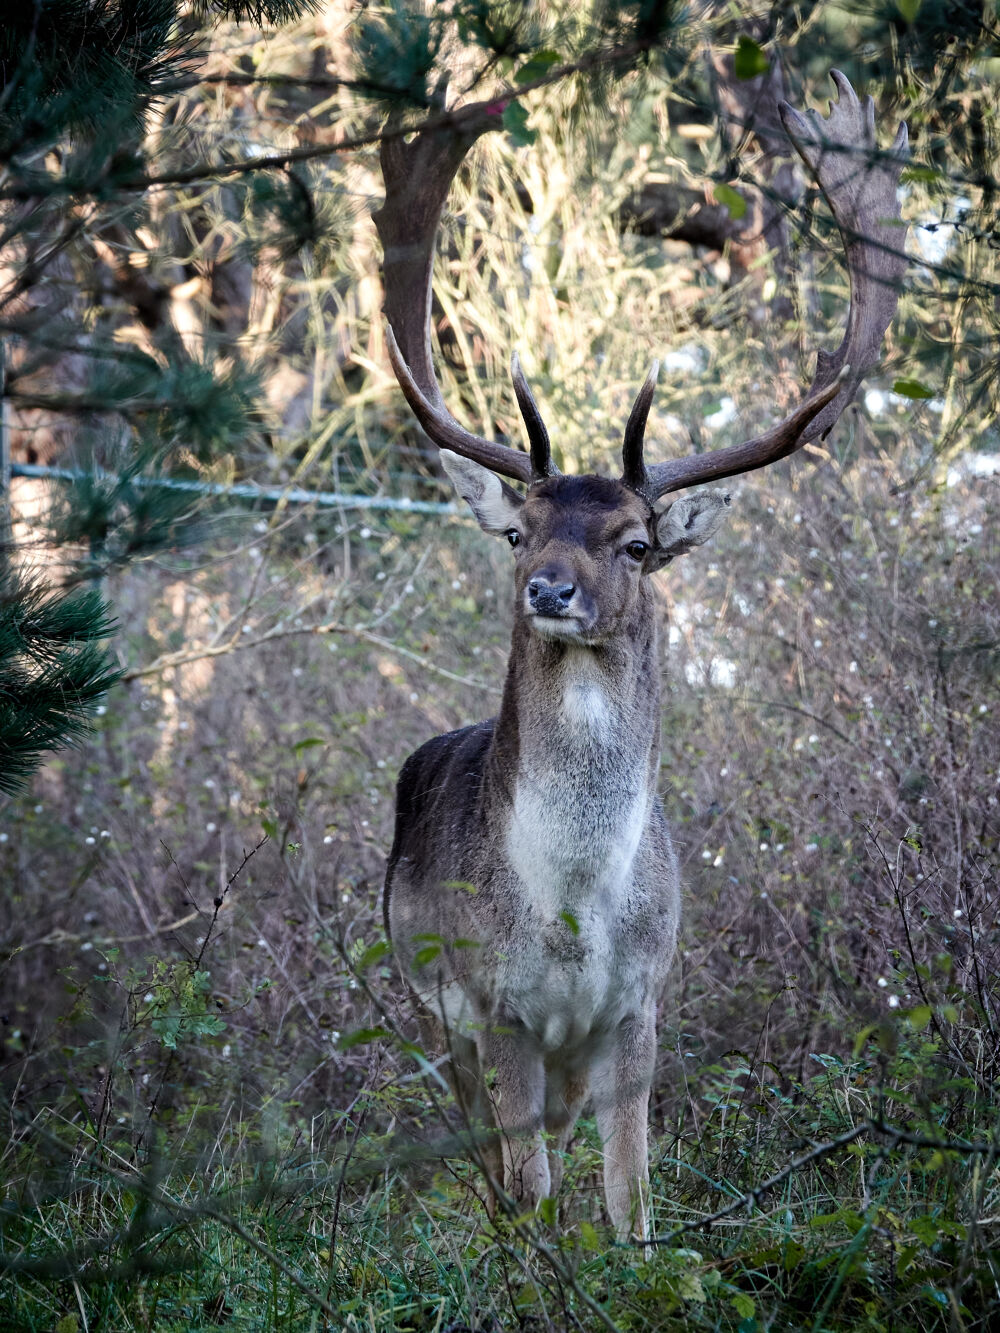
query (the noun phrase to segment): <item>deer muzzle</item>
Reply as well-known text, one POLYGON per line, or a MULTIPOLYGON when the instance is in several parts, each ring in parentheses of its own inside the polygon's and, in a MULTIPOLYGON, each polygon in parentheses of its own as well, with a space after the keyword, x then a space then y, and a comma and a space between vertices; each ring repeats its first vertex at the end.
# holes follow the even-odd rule
POLYGON ((536 615, 558 618, 568 614, 576 589, 575 584, 562 578, 551 579, 543 575, 536 575, 527 583, 527 598, 529 607, 536 615))

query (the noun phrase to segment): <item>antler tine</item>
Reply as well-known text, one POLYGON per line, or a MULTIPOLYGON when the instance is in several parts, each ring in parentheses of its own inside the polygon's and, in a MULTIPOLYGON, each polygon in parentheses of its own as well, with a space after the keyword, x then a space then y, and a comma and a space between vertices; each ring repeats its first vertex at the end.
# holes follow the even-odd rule
POLYGON ((534 477, 532 461, 523 451, 491 441, 467 431, 447 410, 434 371, 431 346, 431 288, 436 235, 450 185, 467 152, 485 131, 502 128, 500 107, 485 101, 457 111, 447 122, 420 131, 407 143, 399 133, 383 138, 380 153, 386 194, 384 205, 372 215, 383 246, 384 308, 388 323, 386 335, 389 354, 396 377, 412 410, 433 442, 473 460, 502 475, 530 484, 534 477))
POLYGON ((844 338, 835 353, 818 350, 816 373, 807 398, 786 419, 756 439, 727 449, 650 466, 644 493, 650 500, 686 486, 754 470, 786 456, 806 443, 828 432, 854 397, 862 379, 877 362, 885 332, 895 312, 907 260, 903 250, 905 224, 901 223, 897 189, 909 142, 905 123, 901 124, 888 154, 878 150, 872 98, 860 101, 849 80, 837 69, 830 74, 839 95, 825 119, 816 111, 804 115, 784 102, 780 109, 783 124, 798 153, 814 175, 832 211, 844 245, 850 284, 850 305, 844 338))
POLYGON ((531 464, 533 480, 541 480, 548 476, 557 475, 557 470, 551 460, 551 449, 548 433, 539 410, 520 364, 519 356, 515 350, 511 360, 511 377, 516 396, 529 439, 531 464))
POLYGON ((645 495, 648 480, 643 458, 644 433, 660 369, 660 361, 654 360, 634 403, 625 430, 622 449, 623 469, 622 481, 632 489, 645 495))

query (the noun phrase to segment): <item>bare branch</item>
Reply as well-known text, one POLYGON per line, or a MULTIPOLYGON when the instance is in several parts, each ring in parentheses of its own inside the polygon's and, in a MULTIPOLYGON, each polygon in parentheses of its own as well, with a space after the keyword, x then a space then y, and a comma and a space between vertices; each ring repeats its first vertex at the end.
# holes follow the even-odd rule
POLYGON ((364 627, 347 626, 336 621, 322 624, 288 628, 281 626, 253 637, 238 635, 220 644, 202 646, 162 655, 144 666, 131 668, 121 677, 125 682, 165 672, 194 662, 260 647, 267 643, 291 637, 307 635, 341 635, 352 637, 403 657, 418 664, 427 671, 457 683, 487 690, 496 689, 486 681, 453 672, 425 658, 418 653, 372 632, 364 627))
POLYGON ((759 1206, 761 1197, 781 1184, 796 1172, 869 1134, 882 1135, 888 1139, 890 1148, 903 1144, 935 1150, 953 1152, 968 1156, 990 1154, 996 1151, 997 1143, 990 1140, 971 1141, 942 1139, 921 1134, 888 1124, 878 1118, 867 1118, 842 1134, 826 1142, 814 1145, 809 1151, 791 1160, 779 1171, 714 1213, 683 1223, 667 1235, 650 1239, 643 1245, 670 1246, 686 1235, 710 1226, 745 1209, 750 1211, 759 1206))

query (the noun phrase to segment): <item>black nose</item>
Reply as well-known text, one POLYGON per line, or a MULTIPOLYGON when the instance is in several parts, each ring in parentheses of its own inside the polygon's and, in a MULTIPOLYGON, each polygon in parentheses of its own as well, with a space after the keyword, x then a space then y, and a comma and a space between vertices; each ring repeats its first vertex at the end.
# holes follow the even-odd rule
POLYGON ((566 610, 576 590, 575 585, 567 582, 554 583, 543 577, 537 576, 530 580, 527 586, 528 595, 531 606, 541 615, 560 615, 566 610))

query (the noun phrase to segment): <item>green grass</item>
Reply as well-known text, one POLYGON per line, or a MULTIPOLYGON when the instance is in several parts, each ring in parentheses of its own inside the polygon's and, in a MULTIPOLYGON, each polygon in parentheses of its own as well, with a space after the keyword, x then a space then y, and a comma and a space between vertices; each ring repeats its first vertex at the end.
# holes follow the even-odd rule
MULTIPOLYGON (((224 1105, 176 1103, 141 1137, 66 1105, 23 1122, 5 1152, 0 1327, 34 1333, 88 1329, 400 1330, 514 1327, 755 1330, 773 1327, 834 1331, 986 1327, 999 1312, 995 1231, 1000 1185, 995 1166, 996 1111, 975 1079, 938 1082, 943 1065, 939 1044, 902 1017, 866 1043, 854 1062, 817 1056, 805 1082, 736 1055, 691 1074, 676 1123, 652 1145, 655 1232, 661 1242, 647 1261, 639 1249, 612 1243, 599 1198, 599 1155, 594 1124, 581 1122, 560 1202, 528 1217, 511 1208, 491 1222, 480 1202, 486 1189, 463 1149, 463 1130, 447 1107, 436 1120, 427 1088, 391 1074, 341 1115, 299 1120, 293 1107, 278 1119, 224 1105)), ((192 1037, 208 1061, 216 1037, 192 1037)))

